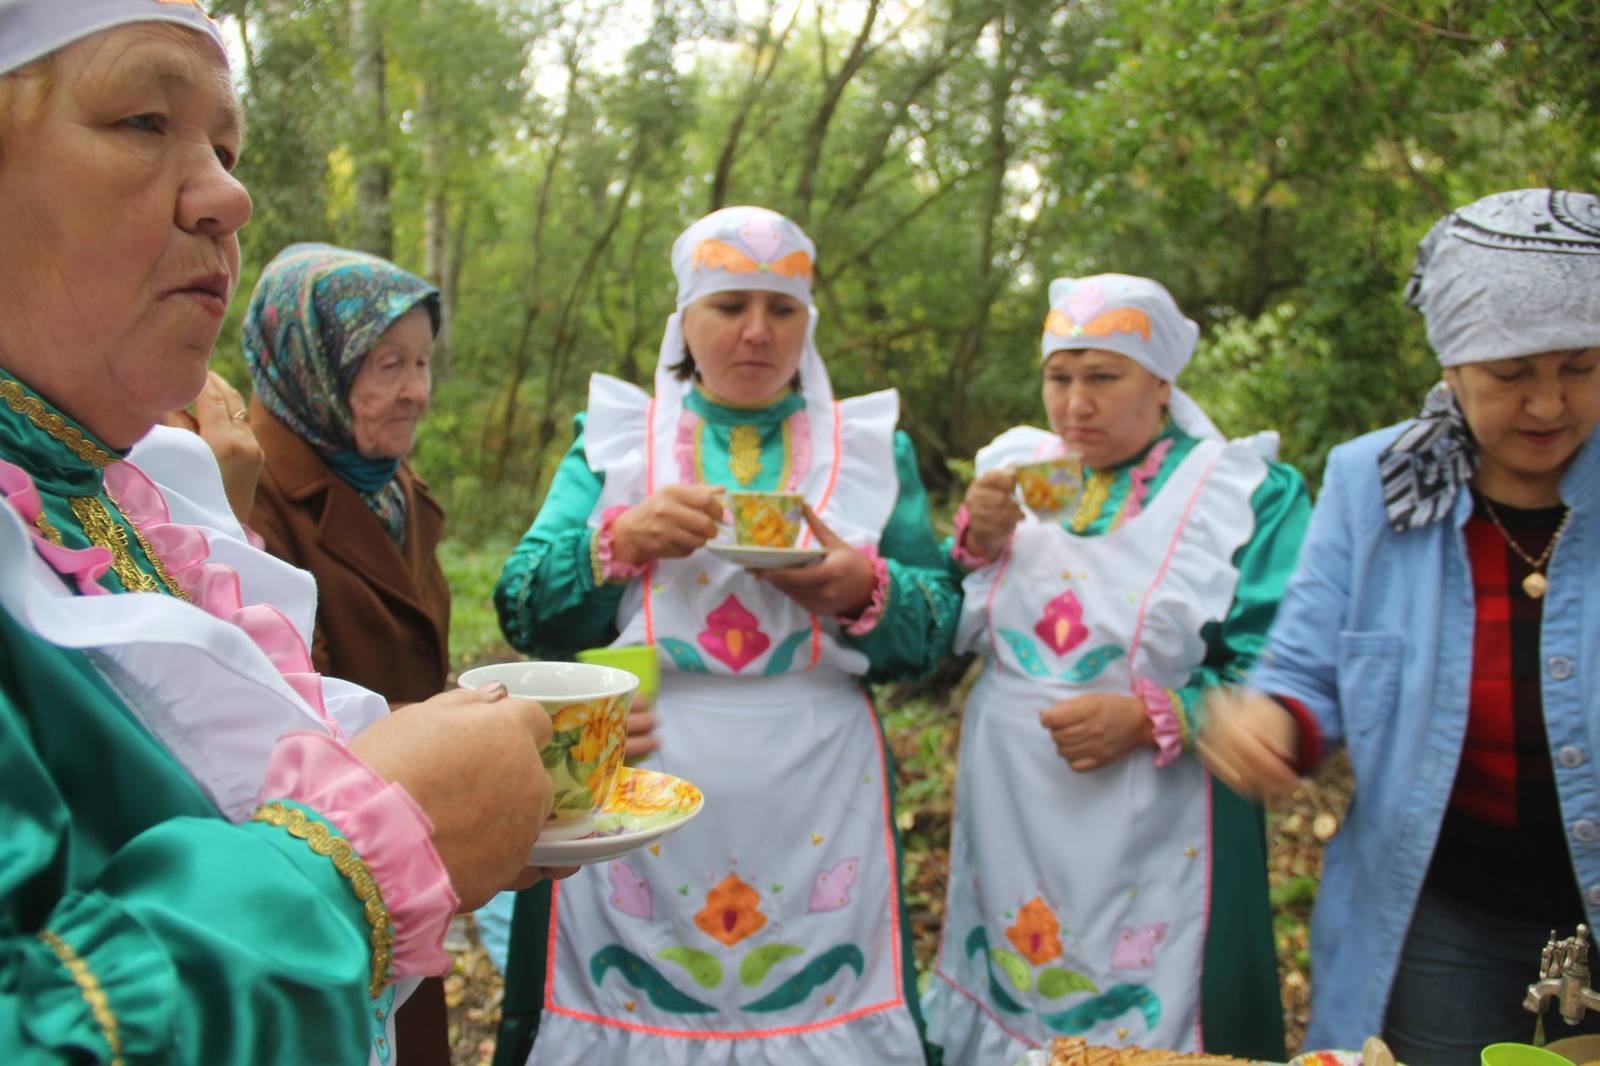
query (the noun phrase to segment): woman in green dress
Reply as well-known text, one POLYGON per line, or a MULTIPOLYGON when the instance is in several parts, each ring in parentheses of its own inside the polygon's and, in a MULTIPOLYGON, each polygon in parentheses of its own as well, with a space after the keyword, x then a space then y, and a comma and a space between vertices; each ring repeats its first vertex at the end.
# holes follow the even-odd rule
POLYGON ((230 510, 214 459, 197 435, 152 426, 199 395, 240 263, 236 234, 251 204, 231 170, 240 148, 240 118, 220 33, 196 4, 156 0, 14 0, 0 6, 0 574, 0 1060, 8 1064, 355 1064, 388 1059, 390 1009, 403 988, 450 965, 439 941, 458 902, 472 907, 519 876, 550 796, 537 752, 551 725, 536 704, 482 693, 451 693, 391 717, 377 695, 314 673, 306 649, 315 594, 309 576, 250 548, 230 510))
POLYGON ((587 411, 536 520, 506 565, 495 594, 502 626, 513 645, 536 655, 565 658, 596 645, 654 645, 662 665, 654 752, 642 765, 686 778, 705 792, 704 813, 655 849, 581 874, 554 892, 524 893, 514 924, 499 1062, 564 1062, 920 1064, 924 1059, 900 884, 888 756, 874 708, 860 681, 923 674, 947 652, 960 600, 943 565, 909 439, 896 429, 897 397, 891 390, 837 402, 813 340, 812 243, 791 221, 759 207, 720 210, 689 227, 673 246, 679 300, 665 332, 653 395, 602 374, 592 379, 587 411), (748 490, 803 496, 809 527, 790 557, 817 556, 811 565, 752 571, 747 557, 716 537, 728 498, 748 490))

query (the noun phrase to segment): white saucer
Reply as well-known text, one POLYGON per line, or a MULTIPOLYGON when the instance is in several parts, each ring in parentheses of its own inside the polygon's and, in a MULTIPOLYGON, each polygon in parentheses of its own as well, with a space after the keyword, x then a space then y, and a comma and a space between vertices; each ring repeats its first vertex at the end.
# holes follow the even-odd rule
POLYGON ((540 841, 533 846, 529 860, 531 865, 552 866, 585 865, 607 861, 652 843, 686 824, 699 813, 704 801, 699 789, 689 782, 661 772, 624 766, 609 802, 597 815, 595 834, 580 839, 540 841))
POLYGON ((704 545, 710 552, 738 566, 757 570, 786 568, 801 565, 821 558, 826 552, 820 547, 804 547, 778 548, 713 542, 704 545))

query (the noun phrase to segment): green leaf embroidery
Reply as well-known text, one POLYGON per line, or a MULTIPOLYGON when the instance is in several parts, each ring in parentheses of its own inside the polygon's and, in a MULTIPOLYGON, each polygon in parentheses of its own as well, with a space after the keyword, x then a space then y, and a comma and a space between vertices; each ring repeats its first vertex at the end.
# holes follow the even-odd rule
POLYGON ((1000 1009, 1013 1014, 1025 1013, 1025 1008, 1014 1000, 1005 991, 995 974, 993 966, 989 964, 987 933, 983 925, 973 927, 965 943, 966 954, 970 957, 981 954, 985 957, 989 981, 991 999, 1000 1009))
POLYGON ((1094 998, 1080 1003, 1065 1011, 1038 1017, 1050 1028, 1067 1036, 1084 1032, 1101 1022, 1111 1021, 1130 1010, 1139 1008, 1149 1030, 1154 1030, 1160 1019, 1161 1009, 1159 998, 1148 987, 1141 985, 1121 984, 1094 998))
POLYGON ((1125 653, 1123 649, 1113 644, 1106 644, 1091 650, 1079 658, 1074 665, 1062 674, 1063 679, 1075 683, 1082 683, 1092 680, 1105 670, 1111 663, 1122 657, 1125 653))
POLYGON ((990 957, 1008 979, 1018 992, 1027 992, 1032 986, 1032 977, 1029 965, 1022 957, 1006 949, 995 948, 990 950, 990 957))
POLYGON ((668 948, 656 953, 658 957, 683 967, 697 984, 709 990, 719 986, 723 978, 723 967, 719 959, 707 952, 686 946, 668 948))
POLYGON ((1021 633, 1008 629, 1000 629, 999 634, 1007 643, 1021 666, 1030 676, 1041 677, 1050 677, 1050 671, 1039 654, 1032 639, 1021 633))
POLYGON ((779 985, 772 992, 758 1000, 745 1006, 745 1010, 753 1012, 768 1012, 786 1009, 804 1002, 811 992, 845 967, 853 969, 858 979, 864 971, 865 964, 864 955, 860 948, 852 944, 837 946, 812 959, 802 970, 779 985))
POLYGON ((761 983, 773 967, 784 958, 803 953, 804 949, 796 945, 778 944, 770 944, 758 947, 749 952, 740 965, 739 976, 741 983, 752 988, 761 983))
POLYGON ((653 1005, 662 1010, 675 1013, 690 1014, 717 1013, 717 1008, 696 1000, 677 989, 651 964, 620 945, 614 944, 601 949, 592 956, 589 967, 592 981, 596 986, 601 985, 608 970, 616 969, 628 984, 641 990, 653 1005))
POLYGON ((764 676, 775 676, 789 671, 795 653, 812 635, 811 627, 807 627, 791 634, 782 641, 772 653, 763 671, 764 676))
POLYGON ((1059 968, 1051 968, 1042 972, 1038 979, 1038 990, 1045 998, 1054 999, 1073 993, 1081 992, 1098 993, 1098 986, 1083 974, 1059 968))
POLYGON ((657 643, 667 650, 673 661, 675 666, 680 672, 693 673, 710 673, 698 652, 685 642, 672 638, 658 638, 657 643))

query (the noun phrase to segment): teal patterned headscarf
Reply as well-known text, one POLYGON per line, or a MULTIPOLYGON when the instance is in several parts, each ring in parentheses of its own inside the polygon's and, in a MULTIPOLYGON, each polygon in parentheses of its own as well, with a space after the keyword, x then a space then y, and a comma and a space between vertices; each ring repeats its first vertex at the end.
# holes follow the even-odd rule
POLYGON ((438 291, 424 280, 377 256, 324 244, 301 243, 289 246, 269 263, 259 279, 243 322, 242 343, 255 395, 269 411, 317 451, 332 470, 359 492, 399 545, 404 540, 405 497, 394 480, 400 460, 362 456, 356 449, 348 394, 364 360, 381 336, 399 319, 420 304, 427 307, 436 333, 439 319, 438 291))

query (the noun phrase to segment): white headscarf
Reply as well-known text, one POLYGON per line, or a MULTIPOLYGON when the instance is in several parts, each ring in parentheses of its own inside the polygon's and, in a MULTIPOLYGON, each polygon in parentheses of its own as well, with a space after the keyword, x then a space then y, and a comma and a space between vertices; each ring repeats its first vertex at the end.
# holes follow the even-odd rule
POLYGON ((201 33, 213 41, 226 63, 227 51, 219 29, 196 0, 0 0, 0 74, 9 73, 69 44, 104 30, 128 23, 157 21, 182 25, 201 33))
POLYGON ((666 323, 655 378, 655 395, 666 425, 674 423, 683 398, 693 384, 677 380, 670 368, 686 354, 681 322, 685 309, 699 298, 722 291, 757 290, 786 294, 807 307, 809 321, 798 371, 802 395, 809 411, 825 417, 833 398, 826 370, 814 342, 817 314, 811 291, 816 246, 796 224, 772 210, 753 206, 723 208, 698 220, 679 235, 673 245, 672 262, 678 285, 676 309, 666 323))
POLYGON ((1173 385, 1168 410, 1178 427, 1195 437, 1221 439, 1222 434, 1198 405, 1174 383, 1193 355, 1200 327, 1184 315, 1167 289, 1152 279, 1120 274, 1104 274, 1080 278, 1056 278, 1049 287, 1050 310, 1045 322, 1041 346, 1041 364, 1055 352, 1063 350, 1103 349, 1125 356, 1161 380, 1173 385))

